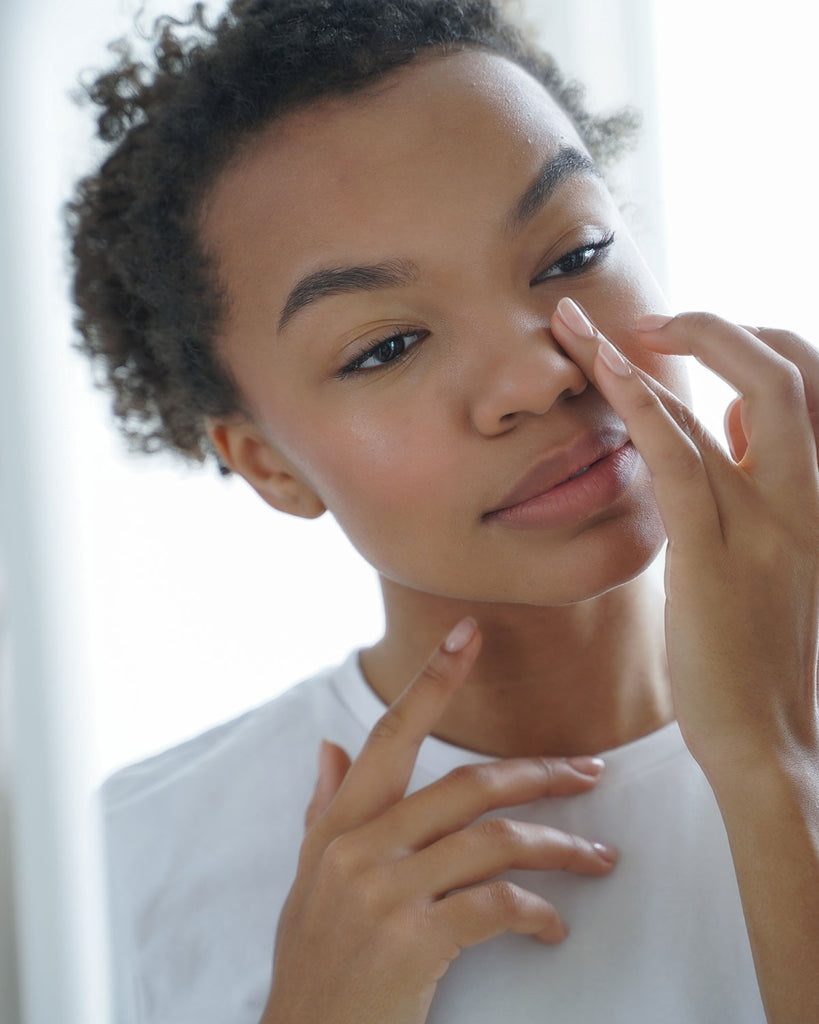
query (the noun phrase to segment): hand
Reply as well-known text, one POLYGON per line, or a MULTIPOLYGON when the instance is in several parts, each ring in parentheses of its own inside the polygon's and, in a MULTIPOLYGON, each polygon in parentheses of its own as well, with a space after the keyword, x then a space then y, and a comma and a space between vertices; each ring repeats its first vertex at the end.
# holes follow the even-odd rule
POLYGON ((353 764, 340 748, 325 743, 319 780, 308 813, 296 880, 286 902, 278 929, 272 991, 262 1024, 420 1024, 425 1021, 438 982, 460 951, 506 931, 528 934, 547 944, 561 942, 567 930, 554 908, 541 897, 495 877, 507 869, 558 869, 598 876, 610 873, 617 855, 604 846, 542 826, 493 818, 475 823, 485 812, 542 798, 580 794, 594 788, 603 764, 595 759, 515 758, 460 768, 409 797, 404 796, 420 746, 469 672, 481 644, 474 621, 461 621, 374 728, 353 764))
POLYGON ((783 331, 745 329, 710 315, 689 313, 674 317, 646 317, 637 325, 636 342, 656 353, 693 355, 734 387, 741 394, 726 418, 732 459, 681 401, 616 351, 595 327, 586 338, 572 328, 572 309, 563 299, 550 328, 625 423, 634 444, 647 465, 669 542, 666 567, 666 646, 676 713, 688 746, 710 778, 776 759, 783 763, 818 752, 816 691, 817 627, 819 620, 819 476, 816 438, 819 356, 805 341, 783 331))

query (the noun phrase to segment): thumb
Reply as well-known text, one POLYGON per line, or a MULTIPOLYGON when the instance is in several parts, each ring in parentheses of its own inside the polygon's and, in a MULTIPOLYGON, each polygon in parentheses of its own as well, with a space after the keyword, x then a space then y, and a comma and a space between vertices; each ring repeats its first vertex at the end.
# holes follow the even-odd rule
POLYGON ((742 398, 738 397, 733 400, 726 409, 724 420, 724 427, 731 454, 735 462, 741 461, 747 451, 748 443, 746 435, 742 425, 741 416, 742 398))
POLYGON ((341 747, 322 739, 319 752, 319 770, 318 777, 312 797, 305 814, 305 830, 309 830, 328 807, 339 788, 351 764, 351 759, 341 747))

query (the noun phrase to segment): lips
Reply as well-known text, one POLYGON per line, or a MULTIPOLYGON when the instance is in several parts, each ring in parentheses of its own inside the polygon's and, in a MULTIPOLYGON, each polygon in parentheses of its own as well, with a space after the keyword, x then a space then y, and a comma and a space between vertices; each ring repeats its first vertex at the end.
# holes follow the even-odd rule
POLYGON ((586 434, 542 459, 519 480, 512 489, 503 496, 495 507, 484 514, 483 519, 543 494, 581 472, 596 462, 623 447, 630 439, 622 424, 594 434, 586 434))

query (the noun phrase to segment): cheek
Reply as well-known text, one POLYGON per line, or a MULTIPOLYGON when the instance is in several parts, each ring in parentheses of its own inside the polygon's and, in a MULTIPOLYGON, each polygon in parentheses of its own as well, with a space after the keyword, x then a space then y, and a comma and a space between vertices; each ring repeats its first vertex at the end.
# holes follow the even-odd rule
POLYGON ((305 438, 299 456, 312 485, 353 543, 363 553, 384 549, 385 544, 413 544, 415 537, 429 537, 433 515, 440 521, 449 522, 461 502, 459 518, 463 519, 463 504, 467 496, 458 494, 456 481, 457 461, 452 446, 443 445, 432 417, 385 417, 380 418, 362 417, 328 423, 326 429, 305 438))

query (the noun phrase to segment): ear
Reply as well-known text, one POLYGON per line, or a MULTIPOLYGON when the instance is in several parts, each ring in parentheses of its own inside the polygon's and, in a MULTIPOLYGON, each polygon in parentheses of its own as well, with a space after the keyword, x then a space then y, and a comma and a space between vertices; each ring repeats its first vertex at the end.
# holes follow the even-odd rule
POLYGON ((727 407, 724 417, 724 428, 730 451, 734 461, 739 462, 744 457, 748 444, 747 438, 742 425, 741 416, 741 409, 742 397, 737 397, 727 407))
POLYGON ((281 511, 304 518, 318 518, 326 509, 324 503, 272 442, 249 419, 238 418, 229 420, 208 420, 207 431, 212 443, 225 466, 245 479, 268 504, 281 511))

